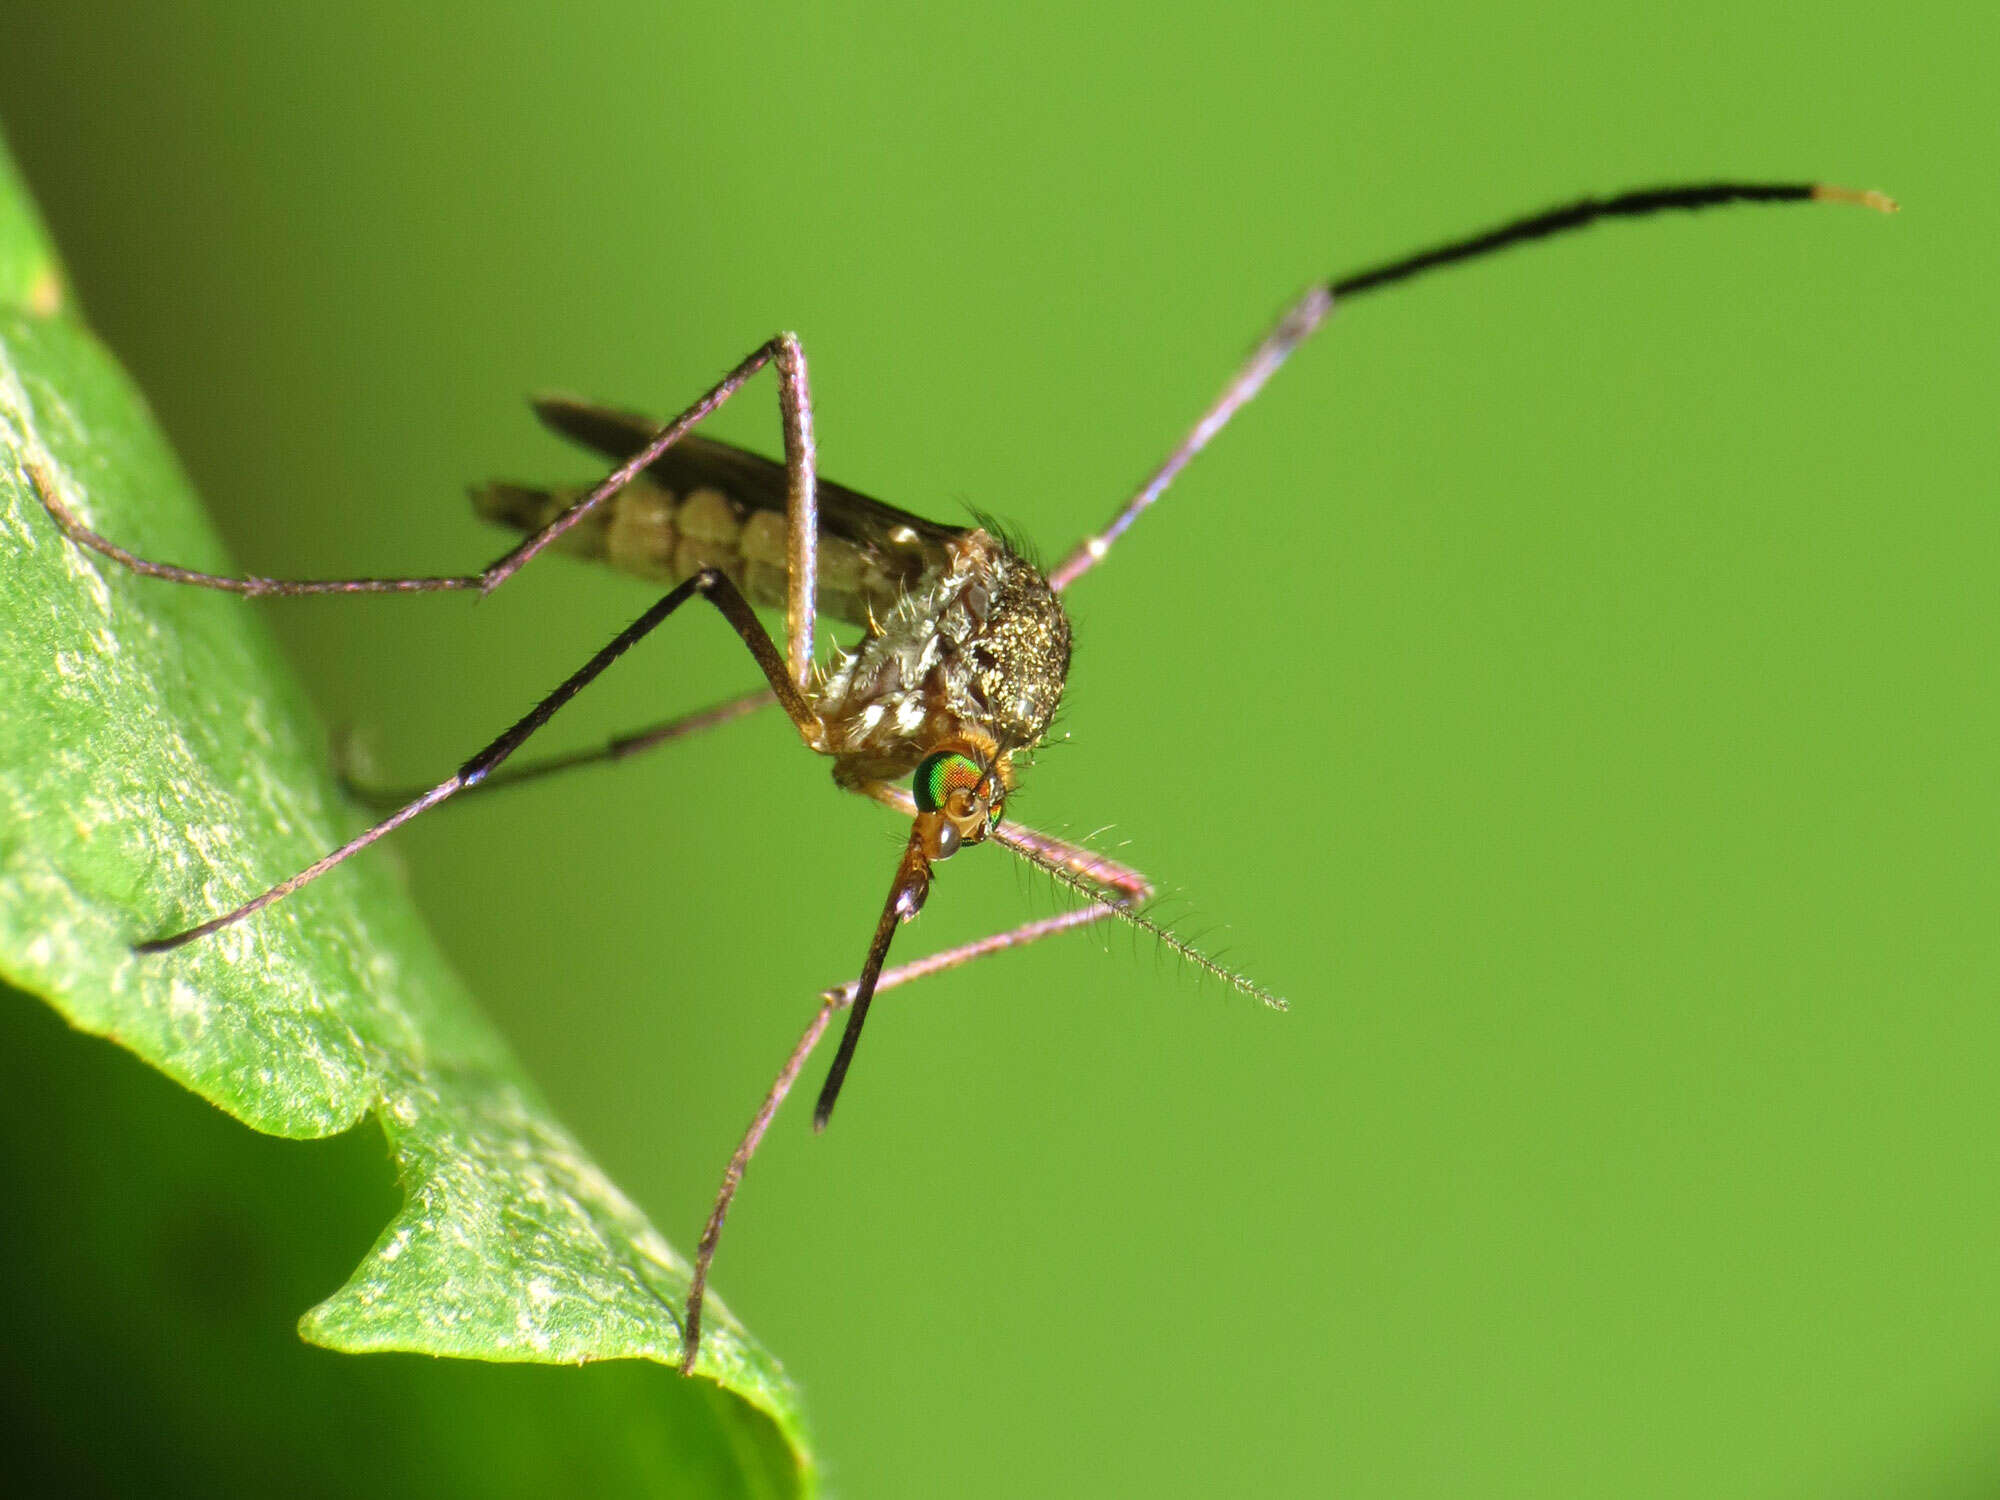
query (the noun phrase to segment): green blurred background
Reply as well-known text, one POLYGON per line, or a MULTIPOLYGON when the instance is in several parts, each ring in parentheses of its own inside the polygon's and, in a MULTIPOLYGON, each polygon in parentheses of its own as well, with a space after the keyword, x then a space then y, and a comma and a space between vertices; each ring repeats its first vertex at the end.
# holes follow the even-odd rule
MULTIPOLYGON (((1121 931, 1006 957, 884 1000, 832 1131, 784 1116, 739 1201, 716 1271, 723 1294, 805 1385, 835 1485, 849 1495, 1075 1493, 1976 1495, 2000 1491, 2000 1027, 1991 705, 1996 202, 1990 85, 2000 22, 1965 5, 1626 8, 1025 6, 957 22, 930 8, 139 5, 0 0, 0 116, 97 326, 139 378, 244 566, 278 574, 460 571, 500 550, 461 500, 468 479, 590 476, 526 416, 523 393, 555 386, 667 414, 777 327, 806 338, 827 473, 934 515, 994 510, 1056 554, 1123 496, 1303 283, 1579 192, 1695 176, 1822 177, 1895 192, 1903 216, 1790 207, 1610 229, 1358 304, 1304 354, 1072 600, 1078 645, 1062 732, 1010 810, 1121 847, 1173 893, 1169 911, 1295 1004, 1273 1018, 1121 931)), ((691 1246, 728 1151, 822 986, 856 966, 896 856, 898 832, 763 717, 647 760, 432 816, 395 843, 420 904, 559 1112, 678 1244, 691 1246)), ((646 587, 556 560, 487 601, 308 602, 266 611, 333 724, 363 728, 385 777, 429 779, 455 764, 644 605, 646 587)), ((549 733, 570 747, 749 685, 740 647, 694 619, 648 646, 549 733)), ((951 864, 906 954, 1048 911, 1059 897, 995 854, 951 864)), ((775 452, 775 398, 760 384, 715 429, 775 452)))

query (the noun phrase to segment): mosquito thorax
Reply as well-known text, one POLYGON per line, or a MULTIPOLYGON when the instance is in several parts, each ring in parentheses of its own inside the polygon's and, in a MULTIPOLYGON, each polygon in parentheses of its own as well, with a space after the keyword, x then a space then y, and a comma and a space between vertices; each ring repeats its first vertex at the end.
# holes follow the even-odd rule
POLYGON ((973 529, 947 546, 942 563, 926 572, 856 645, 833 663, 815 701, 822 727, 819 748, 836 758, 836 779, 851 787, 904 779, 934 752, 959 750, 988 768, 1003 768, 1009 756, 1040 743, 1060 703, 1070 656, 1070 626, 1059 600, 1040 570, 982 529, 973 529))

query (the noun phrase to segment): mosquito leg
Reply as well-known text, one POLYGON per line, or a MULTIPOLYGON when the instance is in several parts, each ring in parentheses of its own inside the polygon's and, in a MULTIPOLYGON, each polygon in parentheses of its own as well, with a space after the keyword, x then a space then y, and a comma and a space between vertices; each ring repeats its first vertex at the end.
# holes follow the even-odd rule
MULTIPOLYGON (((542 779, 568 770, 626 759, 738 719, 779 701, 768 686, 732 698, 702 710, 612 738, 602 745, 507 768, 466 791, 483 793, 542 779)), ((344 792, 364 805, 394 809, 422 794, 423 788, 386 788, 367 785, 355 779, 340 762, 345 748, 336 746, 336 773, 344 792)))
POLYGON ((292 597, 339 594, 400 594, 457 591, 491 592, 627 484, 735 393, 767 363, 777 363, 789 480, 788 515, 792 534, 787 558, 793 574, 787 612, 792 685, 802 690, 809 681, 814 602, 816 542, 816 491, 810 398, 803 350, 794 335, 782 332, 759 347, 575 504, 476 574, 324 580, 290 580, 214 574, 142 558, 86 526, 61 498, 50 474, 35 462, 24 465, 30 481, 54 521, 73 542, 108 558, 140 576, 253 597, 292 597), (803 584, 798 571, 802 560, 806 565, 803 584))
MULTIPOLYGON (((875 987, 877 993, 969 963, 977 959, 1112 918, 1115 914, 1111 907, 1092 904, 1059 915, 1026 923, 898 966, 881 975, 875 987)), ((849 981, 823 992, 823 996, 849 1005, 857 992, 857 981, 849 981)))
MULTIPOLYGON (((821 1006, 773 1082, 756 1116, 732 1155, 698 1245, 695 1267, 683 1321, 683 1374, 692 1370, 698 1354, 701 1310, 708 1275, 726 1217, 749 1162, 814 1049, 822 1039, 834 1014, 853 1005, 859 996, 969 961, 973 958, 1110 915, 1104 907, 1093 907, 1039 922, 890 971, 871 986, 867 971, 860 980, 822 993, 821 1006)), ((1127 902, 1144 898, 1151 890, 1144 877, 1095 853, 1046 835, 1023 829, 1009 831, 1008 838, 1118 894, 1115 899, 1127 902)), ((876 972, 902 911, 892 896, 871 949, 868 970, 876 972)), ((880 785, 870 790, 878 799, 895 805, 900 789, 880 785)), ((910 860, 917 858, 914 842, 896 882, 896 891, 904 890, 910 860)), ((837 1092, 842 1068, 838 1062, 829 1078, 830 1090, 837 1092)), ((829 1106, 824 1098, 814 1123, 819 1127, 829 1106)))
MULTIPOLYGON (((1077 887, 1097 893, 1090 906, 1029 923, 883 972, 869 989, 871 995, 997 952, 1112 917, 1137 915, 1130 908, 1150 897, 1153 887, 1143 874, 1084 847, 1032 829, 1006 824, 989 836, 1077 887)), ((701 1310, 708 1274, 729 1208, 749 1162, 835 1013, 852 1006, 867 981, 865 977, 822 992, 821 1006, 777 1076, 755 1118, 733 1153, 699 1243, 693 1279, 683 1320, 683 1374, 693 1370, 699 1346, 701 1310)), ((888 806, 915 813, 906 789, 878 783, 863 791, 888 806)), ((884 915, 885 926, 892 925, 897 915, 893 906, 884 915)), ((1171 937, 1141 918, 1142 924, 1179 946, 1171 937)))
POLYGON ((776 360, 787 472, 787 658, 794 687, 803 693, 809 689, 812 679, 816 609, 818 520, 815 447, 808 374, 804 351, 794 334, 780 334, 770 345, 776 360))
POLYGON ((139 576, 253 597, 351 593, 412 593, 475 589, 481 584, 478 575, 330 580, 281 580, 254 576, 228 576, 212 574, 143 558, 116 544, 83 523, 61 498, 54 480, 41 465, 29 459, 23 466, 32 487, 56 524, 73 543, 111 559, 139 576))
POLYGON ((1121 507, 1104 530, 1082 540, 1049 575, 1050 584, 1059 592, 1101 561, 1110 548, 1222 428, 1249 402, 1298 346, 1322 325, 1336 303, 1447 266, 1475 259, 1523 243, 1574 231, 1605 219, 1642 217, 1671 210, 1696 211, 1733 203, 1838 202, 1890 213, 1897 206, 1884 195, 1818 184, 1718 183, 1674 185, 1628 191, 1606 198, 1587 198, 1546 210, 1408 256, 1312 286, 1286 312, 1180 443, 1121 507))
POLYGON ((740 636, 765 673, 771 690, 809 745, 817 737, 820 722, 810 704, 788 678, 782 655, 734 584, 717 569, 704 569, 672 590, 614 638, 520 720, 467 761, 456 773, 315 863, 239 907, 186 930, 136 945, 141 952, 158 952, 176 948, 243 919, 299 889, 410 820, 460 792, 478 786, 566 704, 689 599, 700 595, 714 604, 740 636))
POLYGON ((772 1084, 758 1112, 731 1157, 701 1237, 682 1324, 684 1353, 680 1368, 683 1375, 692 1371, 699 1351, 702 1306, 708 1274, 731 1203, 750 1160, 803 1067, 824 1034, 833 1015, 850 1001, 827 996, 772 1084))
POLYGON ((1333 310, 1333 296, 1325 285, 1315 285, 1299 298, 1286 312, 1184 438, 1115 515, 1106 529, 1080 542, 1049 576, 1050 585, 1059 593, 1101 560, 1120 536, 1158 499, 1187 465, 1282 366, 1294 350, 1320 326, 1333 310))

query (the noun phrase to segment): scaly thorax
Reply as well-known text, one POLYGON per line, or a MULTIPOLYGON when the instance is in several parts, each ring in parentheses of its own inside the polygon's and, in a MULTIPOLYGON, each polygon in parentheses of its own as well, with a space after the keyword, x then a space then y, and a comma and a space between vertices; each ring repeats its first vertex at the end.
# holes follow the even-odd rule
POLYGON ((930 752, 951 743, 974 749, 1009 778, 1008 759, 1040 742, 1059 704, 1070 659, 1070 626, 1059 600, 1040 571, 980 528, 952 543, 946 563, 924 574, 883 619, 873 623, 856 649, 833 660, 816 698, 823 731, 819 749, 836 758, 835 779, 850 787, 903 778, 930 752))

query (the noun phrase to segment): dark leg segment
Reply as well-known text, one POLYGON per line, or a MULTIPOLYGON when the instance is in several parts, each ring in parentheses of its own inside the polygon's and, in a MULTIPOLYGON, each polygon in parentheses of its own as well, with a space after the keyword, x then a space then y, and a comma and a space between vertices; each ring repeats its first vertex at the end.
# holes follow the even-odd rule
POLYGON ((388 833, 459 792, 478 786, 530 737, 607 668, 693 596, 706 596, 732 625, 763 669, 773 692, 809 744, 820 726, 815 712, 789 680, 781 654, 733 583, 718 570, 706 569, 675 588, 633 622, 515 724, 469 760, 455 774, 317 862, 237 908, 187 930, 136 945, 139 952, 163 952, 205 936, 249 916, 307 884, 388 833))
POLYGON ((462 789, 465 784, 462 772, 437 785, 386 818, 291 877, 270 888, 243 905, 189 929, 134 944, 134 951, 145 954, 166 952, 209 935, 250 916, 299 889, 462 789))

